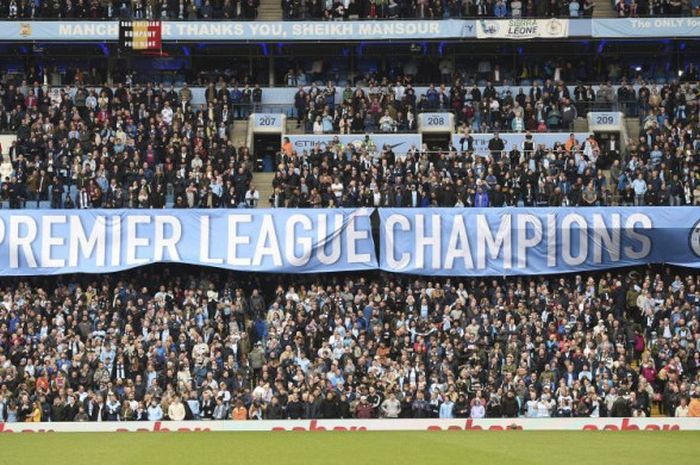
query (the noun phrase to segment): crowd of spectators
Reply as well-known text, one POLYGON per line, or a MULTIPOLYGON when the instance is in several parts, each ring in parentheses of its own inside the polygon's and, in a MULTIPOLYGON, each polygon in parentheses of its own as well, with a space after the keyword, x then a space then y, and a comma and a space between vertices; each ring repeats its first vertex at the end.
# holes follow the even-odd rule
MULTIPOLYGON (((306 87, 300 86, 294 97, 294 106, 299 127, 303 124, 306 132, 318 134, 333 133, 417 132, 416 114, 424 112, 454 112, 456 126, 470 127, 474 132, 505 131, 520 132, 527 131, 546 132, 571 129, 574 121, 579 115, 584 116, 590 107, 596 103, 596 92, 592 86, 579 86, 573 95, 563 81, 555 82, 549 79, 543 83, 537 81, 529 88, 512 88, 507 81, 497 88, 488 80, 483 88, 474 83, 464 86, 459 79, 452 86, 431 84, 424 93, 417 93, 410 80, 400 79, 393 83, 385 79, 381 83, 371 79, 366 87, 352 87, 347 84, 340 94, 340 101, 336 106, 337 90, 331 82, 323 88, 314 84, 306 87)), ((611 106, 617 99, 611 86, 605 85, 598 95, 600 104, 611 106)))
MULTIPOLYGON (((595 4, 595 0, 448 0, 444 1, 432 0, 281 0, 280 8, 284 19, 327 20, 416 18, 423 19, 464 18, 567 18, 592 17, 595 4)), ((50 0, 43 2, 36 0, 0 0, 0 14, 7 19, 114 19, 212 20, 257 19, 260 0, 50 0)), ((700 16, 700 0, 618 0, 613 3, 618 16, 628 17, 649 16, 700 16)))
POLYGON ((615 0, 613 2, 616 13, 620 17, 669 16, 673 17, 690 16, 700 16, 700 0, 615 0))
POLYGON ((0 422, 217 419, 241 420, 317 418, 648 417, 655 411, 670 416, 700 416, 700 276, 684 270, 644 269, 587 276, 530 277, 497 279, 429 279, 384 275, 285 278, 159 267, 157 274, 145 267, 120 274, 5 280, 0 287, 0 422))
MULTIPOLYGON (((591 135, 584 140, 577 139, 573 133, 564 143, 557 143, 550 147, 537 143, 537 135, 528 125, 524 142, 518 146, 507 146, 498 133, 499 125, 484 125, 482 120, 475 128, 496 130, 486 149, 477 151, 472 133, 476 118, 460 120, 462 138, 456 146, 451 145, 449 150, 432 150, 428 147, 413 147, 404 155, 397 155, 390 146, 377 146, 368 134, 361 143, 343 145, 338 139, 298 153, 289 141, 285 141, 277 158, 277 169, 273 182, 274 191, 269 203, 275 207, 351 207, 355 206, 444 207, 659 205, 669 206, 700 205, 700 129, 698 119, 698 87, 689 83, 663 85, 643 85, 637 88, 628 84, 621 85, 615 93, 610 85, 601 86, 596 96, 614 99, 638 112, 641 123, 640 135, 631 134, 624 148, 614 136, 601 144, 591 135)), ((566 86, 559 85, 541 95, 557 96, 566 105, 570 105, 566 86)), ((589 92, 590 87, 579 86, 573 91, 578 101, 589 92)), ((457 92, 442 91, 445 98, 457 92)), ((460 110, 458 120, 465 115, 460 110)))
POLYGON ((235 19, 254 20, 258 15, 259 0, 69 0, 50 0, 43 2, 36 0, 0 0, 0 14, 7 19, 82 19, 86 20, 103 19, 149 19, 172 20, 231 20, 235 19))
POLYGON ((5 148, 0 164, 0 198, 8 203, 10 208, 19 208, 29 203, 49 202, 52 208, 163 208, 169 200, 175 208, 201 208, 255 206, 259 195, 251 183, 254 162, 247 147, 234 147, 230 137, 231 123, 234 117, 244 117, 261 98, 262 89, 258 86, 236 85, 215 87, 213 83, 205 90, 205 104, 192 105, 192 90, 186 85, 179 90, 161 85, 130 86, 121 84, 92 88, 80 84, 54 93, 37 82, 22 81, 19 85, 0 85, 0 130, 16 133, 17 139, 13 147, 5 148))
POLYGON ((449 0, 445 1, 431 0, 281 0, 284 19, 344 20, 351 19, 386 19, 409 18, 431 19, 476 17, 511 18, 592 17, 595 1, 591 0, 572 0, 558 1, 536 0, 449 0))
MULTIPOLYGON (((523 86, 528 88, 536 81, 543 83, 548 80, 556 83, 562 81, 571 86, 577 83, 610 83, 615 86, 628 83, 636 86, 654 82, 661 84, 675 80, 683 82, 694 82, 698 80, 697 67, 692 60, 680 65, 666 57, 657 56, 653 59, 638 54, 642 51, 626 51, 620 55, 592 55, 583 49, 579 49, 588 56, 574 56, 561 57, 541 55, 533 50, 529 53, 522 49, 522 54, 514 58, 514 63, 505 65, 502 57, 478 55, 460 50, 455 52, 455 57, 449 57, 438 44, 413 44, 410 49, 412 55, 400 54, 386 57, 384 64, 371 57, 365 58, 358 57, 352 67, 347 66, 347 56, 353 49, 340 49, 343 58, 297 57, 287 60, 288 66, 284 73, 280 72, 276 74, 276 84, 288 87, 309 86, 313 83, 322 86, 329 81, 348 83, 355 86, 394 84, 399 80, 403 85, 426 86, 432 83, 443 83, 448 86, 457 81, 470 86, 474 82, 483 88, 489 80, 496 86, 523 86)), ((200 78, 203 82, 227 75, 226 71, 213 71, 200 78)), ((670 54, 673 47, 659 47, 659 53, 670 54)), ((393 53, 376 48, 373 53, 393 53)))
MULTIPOLYGON (((607 83, 595 88, 581 84, 573 88, 551 80, 514 91, 509 85, 477 87, 456 81, 452 86, 432 86, 418 98, 409 79, 391 83, 387 80, 336 92, 334 84, 305 86, 293 97, 300 123, 315 133, 362 133, 365 144, 329 144, 299 153, 286 143, 277 157, 273 207, 388 206, 695 205, 700 203, 698 103, 698 87, 687 82, 658 85, 623 83, 616 88, 607 83), (537 143, 539 131, 568 130, 576 116, 585 114, 588 105, 601 102, 612 103, 641 119, 641 134, 631 134, 625 146, 614 138, 602 144, 593 137, 547 146, 537 143), (398 157, 390 147, 377 147, 366 133, 415 131, 415 111, 438 110, 455 112, 460 141, 446 151, 416 146, 398 157), (474 146, 473 133, 503 131, 530 133, 521 146, 507 146, 499 136, 488 142, 488 150, 474 146)), ((202 104, 192 104, 192 89, 153 84, 88 87, 82 83, 52 91, 37 79, 0 83, 0 130, 16 133, 17 140, 0 159, 0 199, 12 208, 35 205, 58 208, 256 207, 261 194, 251 184, 255 161, 246 145, 235 147, 229 135, 232 119, 246 117, 262 100, 262 87, 222 80, 208 84, 202 104)))

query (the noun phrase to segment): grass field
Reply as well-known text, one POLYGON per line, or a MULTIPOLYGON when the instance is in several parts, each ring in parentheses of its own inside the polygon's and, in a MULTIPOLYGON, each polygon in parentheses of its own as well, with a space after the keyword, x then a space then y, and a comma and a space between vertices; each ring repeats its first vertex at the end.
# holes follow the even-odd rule
POLYGON ((531 464, 535 465, 554 464, 664 464, 675 465, 700 463, 700 432, 478 432, 330 432, 316 433, 292 432, 148 433, 76 433, 0 434, 0 465, 95 465, 209 465, 228 464, 312 465, 359 464, 377 465, 422 464, 428 465, 461 464, 531 464))

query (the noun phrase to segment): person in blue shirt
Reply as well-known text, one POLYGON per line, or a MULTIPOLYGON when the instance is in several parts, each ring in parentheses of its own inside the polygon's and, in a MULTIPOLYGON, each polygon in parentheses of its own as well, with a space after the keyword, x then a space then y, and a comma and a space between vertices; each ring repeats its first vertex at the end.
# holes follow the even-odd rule
POLYGON ((572 0, 569 4, 569 16, 572 17, 579 17, 580 4, 579 4, 578 0, 572 0))
POLYGON ((163 412, 161 407, 154 398, 149 405, 147 409, 147 417, 149 421, 160 421, 163 417, 163 412))
POLYGON ((242 92, 237 86, 233 86, 235 87, 231 90, 230 97, 233 108, 235 118, 240 119, 243 113, 241 104, 243 96, 242 92))
POLYGON ((647 190, 647 186, 646 182, 643 178, 641 172, 638 176, 631 184, 635 194, 634 202, 635 206, 644 206, 644 196, 647 190))
POLYGON ((485 208, 489 206, 489 197, 487 192, 481 187, 477 187, 477 191, 475 195, 474 202, 474 206, 478 208, 485 208))
POLYGON ((494 14, 495 16, 500 18, 504 18, 508 16, 508 12, 507 7, 504 1, 502 0, 498 0, 494 7, 494 14))
POLYGON ((374 309, 374 302, 371 301, 364 309, 363 314, 365 322, 365 324, 369 324, 371 320, 374 309))
POLYGON ((453 412, 454 404, 450 398, 446 397, 445 401, 440 405, 439 410, 439 418, 454 418, 453 412))

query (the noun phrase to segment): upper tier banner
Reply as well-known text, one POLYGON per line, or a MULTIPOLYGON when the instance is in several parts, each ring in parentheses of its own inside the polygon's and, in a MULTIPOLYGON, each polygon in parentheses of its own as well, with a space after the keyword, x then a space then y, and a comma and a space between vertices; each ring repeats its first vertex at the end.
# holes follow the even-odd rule
MULTIPOLYGON (((162 21, 162 41, 344 41, 408 39, 421 40, 475 38, 474 21, 462 20, 397 20, 395 21, 356 21, 334 22, 308 21, 301 22, 283 21, 162 21)), ((0 40, 93 41, 117 41, 119 37, 119 21, 0 21, 0 40)))
POLYGON ((592 37, 627 38, 668 37, 700 37, 700 17, 689 17, 677 18, 657 17, 655 18, 620 18, 598 19, 592 21, 592 37))
POLYGON ((71 273, 102 273, 123 270, 151 263, 172 262, 212 266, 234 270, 285 273, 301 273, 372 270, 378 268, 369 218, 371 209, 266 210, 100 210, 0 211, 0 276, 41 275, 71 273))
POLYGON ((386 271, 424 275, 449 276, 496 276, 545 274, 587 271, 654 263, 663 263, 700 268, 700 207, 648 208, 608 208, 533 208, 525 209, 497 208, 380 209, 380 268, 386 271))
POLYGON ((511 39, 509 40, 564 38, 568 37, 569 33, 569 19, 511 19, 509 20, 478 20, 476 26, 476 37, 480 39, 511 39))
MULTIPOLYGON (((468 20, 453 19, 437 20, 396 20, 325 22, 321 21, 162 21, 162 41, 218 42, 317 41, 437 40, 484 39, 500 40, 557 39, 572 37, 589 38, 700 37, 700 17, 679 18, 619 18, 597 19, 502 19, 468 20)), ((0 21, 0 41, 115 41, 119 40, 119 21, 50 21, 0 21)))

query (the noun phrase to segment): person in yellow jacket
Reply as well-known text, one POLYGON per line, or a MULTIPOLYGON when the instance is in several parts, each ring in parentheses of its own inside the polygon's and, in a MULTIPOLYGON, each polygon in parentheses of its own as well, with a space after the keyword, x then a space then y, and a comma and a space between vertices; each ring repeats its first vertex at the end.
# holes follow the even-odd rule
POLYGON ((41 404, 38 400, 33 403, 32 411, 30 415, 26 417, 26 422, 41 422, 42 420, 42 408, 41 404))

